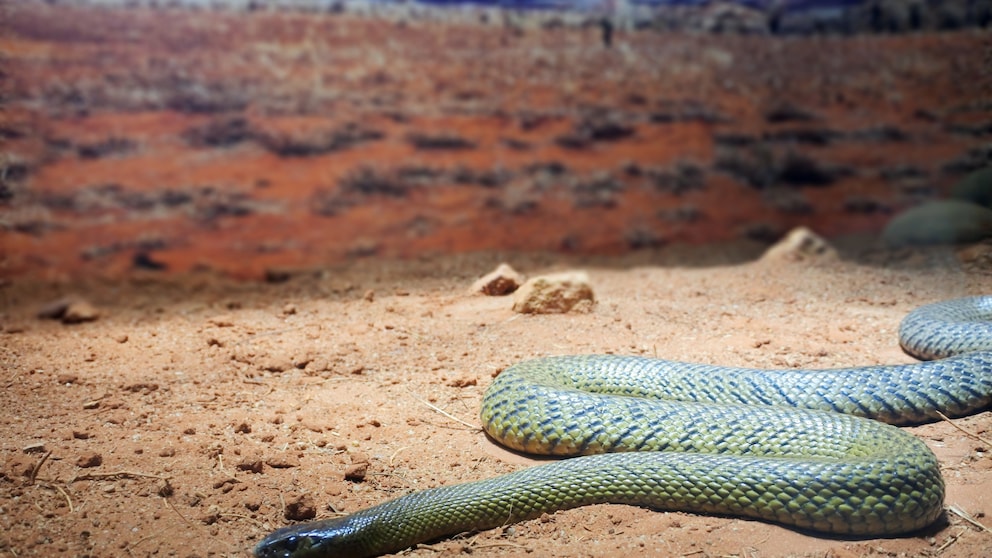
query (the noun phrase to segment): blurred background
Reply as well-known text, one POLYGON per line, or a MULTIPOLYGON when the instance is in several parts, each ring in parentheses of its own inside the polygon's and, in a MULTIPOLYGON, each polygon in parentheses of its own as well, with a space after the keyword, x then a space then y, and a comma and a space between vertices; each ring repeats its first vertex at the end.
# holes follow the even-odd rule
POLYGON ((896 245, 982 240, 992 234, 992 38, 992 0, 743 0, 732 2, 657 0, 330 1, 192 0, 42 1, 0 2, 0 80, 0 275, 60 279, 86 275, 117 276, 139 270, 168 273, 203 270, 244 278, 279 277, 282 271, 369 258, 403 258, 478 251, 548 251, 575 254, 616 254, 675 246, 766 246, 799 225, 838 242, 896 245))

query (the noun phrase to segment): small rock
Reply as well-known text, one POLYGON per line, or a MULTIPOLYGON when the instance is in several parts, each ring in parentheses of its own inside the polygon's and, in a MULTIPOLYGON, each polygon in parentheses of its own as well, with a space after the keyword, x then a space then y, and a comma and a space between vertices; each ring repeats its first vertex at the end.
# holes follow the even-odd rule
POLYGON ((221 517, 220 511, 219 507, 215 505, 211 505, 208 509, 207 513, 201 516, 200 515, 200 520, 206 525, 212 525, 219 521, 221 517))
POLYGON ((96 467, 102 464, 102 455, 94 452, 86 452, 79 456, 76 461, 76 466, 82 468, 89 468, 96 467))
POLYGON ((462 388, 477 385, 477 378, 465 376, 465 377, 454 378, 447 382, 447 385, 451 387, 462 388))
POLYGON ((280 373, 295 367, 290 357, 284 354, 278 354, 274 355, 268 355, 263 358, 259 368, 265 371, 277 373, 280 373))
POLYGON ((368 455, 360 451, 350 452, 351 465, 346 468, 344 474, 344 479, 353 482, 361 482, 365 480, 369 466, 370 460, 368 455))
POLYGON ((280 454, 280 455, 268 457, 265 461, 266 464, 273 468, 279 469, 286 468, 292 468, 299 467, 300 463, 298 458, 296 456, 288 454, 280 454))
POLYGON ((260 509, 262 505, 262 501, 259 499, 254 498, 244 501, 244 507, 250 511, 256 512, 260 509))
POLYGON ((234 466, 239 470, 246 471, 258 474, 263 471, 263 461, 258 455, 249 455, 244 457, 234 466))
POLYGON ((506 263, 501 263, 496 269, 480 278, 474 282, 470 290, 474 293, 480 292, 489 296, 502 296, 507 295, 517 290, 524 281, 523 276, 506 263))
POLYGON ((777 260, 804 261, 816 259, 834 259, 838 256, 836 250, 824 239, 805 227, 799 227, 789 232, 786 236, 768 249, 761 258, 765 260, 777 260))
POLYGON ((44 453, 46 450, 46 445, 42 442, 36 442, 38 443, 33 443, 26 446, 21 450, 25 453, 44 453))
POLYGON ((299 521, 313 519, 316 515, 316 507, 310 494, 304 494, 286 502, 284 515, 285 519, 293 521, 299 521))
POLYGON ((354 463, 346 468, 344 474, 344 479, 353 482, 363 482, 367 475, 369 464, 367 463, 354 463))
POLYGON ((319 419, 315 419, 308 417, 299 418, 299 426, 308 430, 312 432, 318 433, 322 433, 325 429, 330 430, 334 428, 327 428, 323 423, 319 422, 319 419))
POLYGON ((514 312, 525 313, 545 314, 552 313, 565 313, 573 310, 582 311, 588 311, 594 303, 594 295, 586 272, 571 271, 534 277, 526 281, 516 292, 513 307, 514 312))
POLYGON ((69 304, 61 318, 62 323, 67 324, 75 324, 93 321, 99 318, 100 312, 91 304, 84 300, 77 300, 69 304))
POLYGON ((232 327, 234 324, 233 318, 229 315, 220 315, 209 318, 207 321, 210 325, 217 327, 232 327))
POLYGON ((48 303, 42 306, 37 313, 37 317, 41 319, 58 319, 67 324, 73 324, 96 320, 99 316, 99 312, 92 304, 85 300, 76 296, 67 296, 48 303))
POLYGON ((75 299, 72 297, 64 297, 45 304, 39 309, 36 315, 40 319, 59 319, 64 315, 67 308, 75 299))
POLYGON ((992 237, 992 210, 973 203, 957 200, 949 200, 926 203, 908 210, 894 217, 888 224, 883 232, 882 237, 887 244, 894 247, 909 246, 969 243, 992 237))
POLYGON ((219 490, 223 493, 227 493, 231 491, 234 487, 236 485, 240 484, 240 482, 237 478, 231 477, 222 478, 215 480, 211 487, 214 489, 219 490))
POLYGON ((70 373, 62 373, 57 375, 57 383, 61 385, 74 384, 78 382, 78 375, 70 373))

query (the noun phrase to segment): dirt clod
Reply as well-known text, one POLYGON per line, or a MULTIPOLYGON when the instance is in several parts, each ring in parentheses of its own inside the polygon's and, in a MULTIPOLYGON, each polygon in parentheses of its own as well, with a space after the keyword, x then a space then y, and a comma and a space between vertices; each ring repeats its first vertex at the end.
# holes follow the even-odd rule
POLYGON ((294 521, 302 521, 312 519, 316 516, 316 506, 312 496, 308 494, 302 494, 291 499, 287 499, 285 509, 284 516, 287 520, 294 521))
POLYGON ((491 296, 502 296, 510 294, 517 290, 524 281, 524 277, 507 263, 501 263, 496 269, 476 280, 469 291, 480 293, 491 296))
POLYGON ((77 324, 96 320, 101 315, 98 309, 90 303, 84 300, 77 300, 68 305, 64 313, 61 317, 61 321, 66 324, 77 324))
POLYGON ((239 470, 255 473, 262 473, 263 469, 263 460, 258 456, 245 456, 236 463, 236 468, 239 470))
POLYGON ((298 457, 290 454, 280 454, 266 458, 265 463, 273 468, 280 469, 298 467, 300 466, 300 461, 298 457))
POLYGON ((99 466, 103 463, 103 458, 101 454, 94 452, 84 452, 78 456, 75 463, 78 468, 91 468, 99 466))
POLYGON ((347 481, 356 482, 363 482, 367 475, 369 464, 367 463, 357 463, 347 466, 342 477, 347 481))
POLYGON ((45 319, 56 319, 61 321, 66 324, 76 324, 95 320, 99 317, 100 313, 93 304, 82 298, 76 295, 72 295, 49 302, 43 305, 36 314, 38 318, 45 319))

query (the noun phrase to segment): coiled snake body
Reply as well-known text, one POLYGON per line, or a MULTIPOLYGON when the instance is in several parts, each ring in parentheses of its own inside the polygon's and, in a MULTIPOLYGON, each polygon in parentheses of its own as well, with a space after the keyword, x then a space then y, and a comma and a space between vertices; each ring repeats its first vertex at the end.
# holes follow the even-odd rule
POLYGON ((510 367, 496 378, 483 398, 482 423, 488 434, 508 447, 525 452, 576 457, 489 479, 419 491, 345 517, 280 528, 261 541, 254 551, 259 558, 306 558, 374 555, 396 551, 424 541, 461 532, 488 529, 558 510, 596 503, 625 503, 653 508, 752 517, 819 532, 855 535, 897 535, 929 526, 942 512, 944 486, 935 457, 922 441, 891 425, 921 423, 943 415, 960 416, 987 408, 992 402, 992 295, 941 302, 915 309, 900 326, 900 341, 907 352, 924 359, 944 358, 915 364, 823 370, 756 370, 607 355, 554 357, 528 361, 510 367))

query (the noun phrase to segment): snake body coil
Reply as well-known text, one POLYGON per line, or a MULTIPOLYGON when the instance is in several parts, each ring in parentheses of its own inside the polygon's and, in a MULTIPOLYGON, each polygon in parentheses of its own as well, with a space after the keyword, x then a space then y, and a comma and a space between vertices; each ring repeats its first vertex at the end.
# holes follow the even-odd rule
POLYGON ((992 296, 953 300, 921 307, 906 317, 899 331, 904 350, 922 358, 950 358, 917 364, 822 370, 756 370, 607 355, 554 357, 523 362, 507 369, 495 379, 482 400, 482 423, 488 434, 508 447, 525 452, 576 457, 485 480, 419 491, 345 517, 286 527, 267 536, 254 550, 259 558, 311 558, 335 556, 369 556, 396 551, 424 541, 461 532, 488 529, 555 511, 596 503, 623 503, 653 508, 751 517, 825 533, 893 536, 929 526, 942 512, 944 486, 935 457, 922 441, 889 424, 921 423, 943 414, 958 417, 992 405, 992 296))

